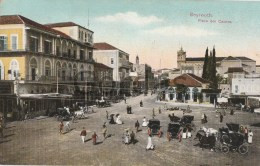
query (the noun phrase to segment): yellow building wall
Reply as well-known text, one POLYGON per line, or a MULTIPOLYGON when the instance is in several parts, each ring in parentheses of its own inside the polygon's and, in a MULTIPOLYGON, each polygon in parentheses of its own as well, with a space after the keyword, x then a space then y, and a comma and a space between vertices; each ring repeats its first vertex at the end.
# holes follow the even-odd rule
POLYGON ((0 35, 7 35, 8 39, 8 50, 11 50, 12 49, 11 40, 11 35, 18 35, 18 42, 17 49, 19 50, 23 49, 23 39, 24 37, 23 32, 23 28, 15 28, 13 29, 0 29, 0 35))
POLYGON ((25 56, 21 56, 23 57, 0 57, 0 62, 1 60, 4 66, 4 76, 5 80, 9 80, 8 74, 8 70, 10 70, 10 65, 12 64, 10 64, 13 59, 16 59, 17 60, 19 64, 19 68, 20 78, 25 78, 26 73, 25 73, 26 71, 25 66, 26 68, 25 63, 25 56))

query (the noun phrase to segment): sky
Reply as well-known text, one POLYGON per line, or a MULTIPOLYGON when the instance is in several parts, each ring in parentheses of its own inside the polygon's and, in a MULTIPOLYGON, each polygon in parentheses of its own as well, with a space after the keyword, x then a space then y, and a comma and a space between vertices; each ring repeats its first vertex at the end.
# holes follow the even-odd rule
POLYGON ((79 24, 94 31, 94 42, 106 42, 130 54, 130 61, 134 62, 137 54, 140 59, 140 63, 147 63, 156 69, 163 68, 175 68, 177 65, 177 51, 182 47, 186 52, 188 57, 203 57, 208 46, 210 50, 215 46, 216 52, 216 56, 245 56, 254 59, 260 66, 260 2, 250 1, 217 1, 211 0, 207 1, 199 0, 194 1, 182 0, 97 0, 0 0, 0 15, 10 15, 19 14, 42 24, 69 21, 79 24))

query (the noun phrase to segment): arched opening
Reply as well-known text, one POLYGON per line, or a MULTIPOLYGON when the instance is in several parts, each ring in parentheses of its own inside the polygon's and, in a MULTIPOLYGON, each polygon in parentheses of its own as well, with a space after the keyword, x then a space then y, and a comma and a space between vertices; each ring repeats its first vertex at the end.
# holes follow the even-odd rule
POLYGON ((81 65, 80 72, 80 80, 83 81, 84 81, 84 67, 85 66, 81 65))
POLYGON ((62 63, 58 62, 56 64, 56 75, 59 79, 61 76, 61 64, 62 63))
POLYGON ((69 80, 72 80, 73 74, 73 70, 71 62, 68 66, 68 72, 69 80))
POLYGON ((75 63, 73 66, 73 78, 76 79, 78 78, 75 78, 77 73, 77 65, 75 63))
POLYGON ((67 63, 64 62, 62 66, 62 80, 65 81, 66 79, 66 73, 67 67, 67 63))
POLYGON ((190 100, 190 96, 191 98, 190 93, 190 88, 187 88, 187 90, 185 96, 185 100, 190 100))
POLYGON ((198 96, 198 91, 199 93, 198 88, 194 87, 192 91, 193 97, 193 101, 196 102, 197 102, 198 96))
POLYGON ((31 74, 31 80, 36 80, 37 73, 38 71, 37 66, 37 62, 35 58, 34 58, 30 60, 30 74, 31 72, 30 76, 31 74))
POLYGON ((10 70, 8 71, 9 75, 9 79, 11 80, 15 80, 16 77, 18 77, 19 71, 19 64, 17 60, 13 59, 10 64, 10 70))
POLYGON ((46 60, 45 63, 45 76, 51 76, 51 64, 49 60, 46 60))

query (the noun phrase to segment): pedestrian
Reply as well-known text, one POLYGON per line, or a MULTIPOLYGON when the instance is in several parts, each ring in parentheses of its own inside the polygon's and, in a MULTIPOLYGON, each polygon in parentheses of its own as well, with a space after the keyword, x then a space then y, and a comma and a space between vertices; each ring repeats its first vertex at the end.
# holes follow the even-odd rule
POLYGON ((249 129, 248 138, 248 143, 251 144, 252 144, 253 134, 254 133, 250 130, 249 129))
POLYGON ((161 108, 159 106, 159 110, 158 111, 160 115, 161 113, 161 108))
POLYGON ((248 131, 247 127, 245 127, 244 132, 244 136, 247 141, 248 139, 248 131))
POLYGON ((155 147, 154 146, 152 142, 152 135, 150 135, 152 134, 148 135, 148 143, 147 144, 146 151, 149 150, 154 150, 155 147))
POLYGON ((125 105, 126 103, 126 97, 124 97, 125 105))
POLYGON ((62 120, 59 125, 59 130, 60 134, 63 134, 63 129, 64 125, 62 120))
POLYGON ((127 105, 126 110, 127 110, 127 114, 129 114, 129 105, 127 105))
POLYGON ((188 133, 187 134, 187 138, 191 138, 192 134, 191 136, 191 129, 192 131, 191 127, 188 127, 187 129, 188 133))
POLYGON ((230 115, 234 115, 234 110, 232 109, 231 108, 230 115))
POLYGON ((153 107, 152 113, 153 111, 152 116, 154 120, 155 114, 154 108, 153 107))
POLYGON ((143 103, 141 99, 140 103, 140 107, 143 107, 143 103))
POLYGON ((96 142, 98 137, 95 131, 92 136, 93 145, 96 145, 96 142))
POLYGON ((102 132, 104 139, 105 140, 106 139, 107 129, 106 125, 104 123, 103 127, 102 132))
POLYGON ((184 128, 182 134, 182 139, 186 139, 187 137, 187 128, 184 128))
POLYGON ((132 131, 130 135, 130 142, 134 144, 136 143, 135 135, 136 134, 132 131))
POLYGON ((207 121, 207 117, 205 113, 204 114, 204 123, 205 123, 209 122, 207 121))
POLYGON ((138 119, 135 124, 136 132, 136 134, 139 130, 140 125, 138 119))
POLYGON ((72 116, 72 123, 75 123, 75 119, 76 115, 74 113, 72 116))
POLYGON ((107 121, 109 118, 109 114, 107 110, 106 111, 106 115, 107 121))
POLYGON ((125 144, 129 144, 130 142, 130 135, 128 130, 127 128, 126 132, 125 132, 123 137, 124 141, 125 144))
POLYGON ((70 121, 69 121, 65 123, 65 127, 67 132, 70 131, 70 121))
POLYGON ((204 118, 205 120, 204 115, 206 114, 202 114, 201 117, 201 123, 204 124, 204 118))
POLYGON ((85 131, 85 127, 83 127, 83 130, 82 130, 80 135, 83 143, 85 143, 85 138, 87 134, 86 129, 85 131))
POLYGON ((220 123, 224 122, 223 121, 223 116, 220 112, 220 123))
POLYGON ((182 129, 181 129, 178 134, 178 137, 180 143, 182 139, 182 129))

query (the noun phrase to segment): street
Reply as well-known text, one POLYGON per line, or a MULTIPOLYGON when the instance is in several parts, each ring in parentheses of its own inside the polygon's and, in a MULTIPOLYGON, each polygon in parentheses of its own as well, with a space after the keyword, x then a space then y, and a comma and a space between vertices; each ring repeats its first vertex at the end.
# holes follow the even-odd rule
MULTIPOLYGON (((197 131, 202 126, 201 121, 201 113, 205 113, 208 118, 208 123, 202 125, 206 127, 211 127, 217 130, 228 122, 238 123, 244 125, 248 125, 254 134, 253 139, 253 144, 249 146, 249 151, 247 155, 242 155, 237 152, 230 152, 226 155, 220 151, 212 152, 208 149, 202 149, 198 146, 193 146, 198 144, 198 140, 194 140, 195 132, 192 132, 192 138, 186 139, 181 142, 175 139, 169 142, 166 137, 167 126, 170 121, 168 117, 173 111, 168 111, 163 109, 164 103, 156 101, 156 95, 151 96, 150 94, 146 96, 143 95, 135 97, 131 97, 127 99, 127 104, 123 100, 119 103, 112 104, 112 107, 104 108, 94 108, 95 113, 88 114, 88 118, 79 120, 75 123, 71 123, 71 131, 62 135, 59 134, 59 122, 53 117, 38 120, 34 119, 23 121, 17 121, 8 123, 4 132, 5 137, 0 139, 0 164, 29 164, 33 165, 37 164, 46 165, 125 165, 214 165, 247 165, 253 166, 260 162, 259 156, 260 152, 260 139, 259 127, 249 126, 260 122, 260 117, 258 115, 237 110, 233 116, 229 115, 229 111, 225 117, 223 123, 220 123, 214 108, 191 106, 192 114, 194 117, 194 122, 197 131), (148 119, 152 119, 152 113, 153 107, 155 110, 155 118, 160 120, 163 132, 162 139, 154 135, 152 139, 155 146, 155 151, 146 151, 147 139, 147 128, 141 127, 142 130, 135 135, 138 141, 135 145, 126 145, 122 143, 122 137, 126 128, 134 131, 134 125, 137 119, 141 126, 144 115, 148 119), (111 126, 106 119, 106 110, 111 114, 115 114, 119 113, 124 124, 120 125, 115 124, 111 126), (106 121, 108 132, 106 132, 112 136, 103 141, 102 130, 102 126, 106 121), (83 144, 80 137, 80 132, 84 126, 87 131, 87 142, 83 144), (91 138, 94 131, 98 134, 97 145, 93 145, 91 138), (127 105, 132 105, 132 110, 133 114, 126 114, 126 109, 127 105), (139 106, 140 99, 144 102, 144 107, 139 106), (162 113, 158 114, 158 107, 162 108, 162 113)), ((182 111, 174 111, 175 116, 182 117, 182 111)), ((187 108, 183 104, 180 108, 187 108)))

